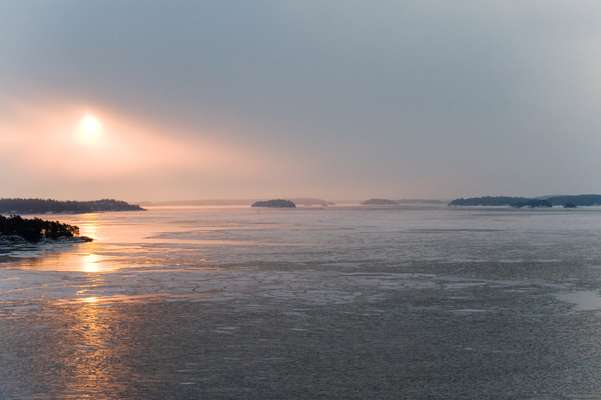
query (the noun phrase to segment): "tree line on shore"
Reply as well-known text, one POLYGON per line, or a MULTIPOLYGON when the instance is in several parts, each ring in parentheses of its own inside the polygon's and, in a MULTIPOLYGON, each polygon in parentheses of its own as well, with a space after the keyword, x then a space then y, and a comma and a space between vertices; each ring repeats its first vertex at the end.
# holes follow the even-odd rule
POLYGON ((43 239, 52 239, 71 238, 79 235, 79 227, 55 221, 47 221, 39 218, 27 219, 21 217, 17 215, 7 216, 0 215, 0 236, 18 236, 30 242, 38 242, 43 239))
POLYGON ((448 204, 451 206, 510 206, 518 208, 525 207, 542 207, 563 206, 567 208, 571 208, 585 206, 601 206, 601 195, 595 194, 583 194, 581 195, 567 195, 545 196, 531 198, 525 197, 503 196, 489 196, 455 199, 448 204))

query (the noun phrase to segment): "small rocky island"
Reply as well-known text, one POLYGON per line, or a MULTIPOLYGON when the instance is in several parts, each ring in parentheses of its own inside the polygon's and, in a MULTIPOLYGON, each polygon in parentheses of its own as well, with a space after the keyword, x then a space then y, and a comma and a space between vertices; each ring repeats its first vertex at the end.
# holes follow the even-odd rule
POLYGON ((296 204, 293 202, 289 200, 281 199, 272 199, 274 200, 258 201, 256 202, 251 205, 251 207, 276 208, 296 208, 296 204))
POLYGON ((365 201, 361 203, 361 205, 382 206, 395 206, 400 204, 396 201, 387 199, 376 198, 372 198, 365 201))
POLYGON ((79 227, 55 221, 49 221, 38 218, 28 219, 13 215, 8 217, 0 215, 0 244, 25 242, 36 243, 46 240, 60 240, 78 242, 88 242, 93 240, 84 236, 79 236, 79 227))
POLYGON ((138 205, 132 204, 122 201, 111 199, 106 199, 91 201, 61 201, 50 199, 33 199, 11 198, 0 199, 0 213, 9 214, 35 214, 58 213, 88 213, 114 211, 144 211, 144 209, 138 205))

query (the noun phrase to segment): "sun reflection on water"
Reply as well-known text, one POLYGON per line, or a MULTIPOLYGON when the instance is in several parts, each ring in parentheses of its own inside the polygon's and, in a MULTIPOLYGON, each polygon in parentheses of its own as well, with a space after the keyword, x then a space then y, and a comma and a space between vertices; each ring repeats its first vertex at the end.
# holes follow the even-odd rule
POLYGON ((102 271, 102 265, 99 263, 101 259, 97 254, 89 254, 82 256, 81 264, 83 272, 92 273, 97 273, 102 271))
POLYGON ((80 233, 82 236, 86 236, 96 240, 98 239, 98 225, 97 214, 91 213, 93 214, 84 214, 82 217, 82 222, 78 225, 80 229, 80 233))
POLYGON ((96 275, 105 273, 109 273, 119 269, 119 262, 113 257, 110 259, 106 256, 96 253, 96 248, 89 243, 79 245, 84 252, 66 252, 46 253, 43 257, 22 259, 14 266, 25 269, 31 269, 39 271, 62 271, 81 272, 92 275, 96 275))
POLYGON ((123 398, 124 383, 131 379, 131 371, 122 363, 115 361, 127 358, 130 350, 127 339, 128 332, 115 325, 115 321, 124 319, 115 308, 101 305, 101 297, 92 296, 81 298, 79 304, 67 304, 58 307, 63 310, 62 318, 66 328, 60 343, 68 357, 63 356, 62 361, 69 372, 64 378, 63 386, 59 398, 89 398, 85 394, 91 394, 111 393, 117 398, 123 398))
POLYGON ((98 297, 93 296, 91 297, 86 297, 81 299, 81 301, 85 303, 94 304, 98 302, 99 301, 98 297))
POLYGON ((98 239, 98 218, 97 214, 92 213, 82 215, 82 221, 79 225, 80 229, 80 234, 94 239, 94 241, 86 245, 87 249, 89 253, 81 256, 80 269, 82 272, 91 273, 97 273, 106 272, 111 269, 102 262, 104 258, 94 252, 98 249, 96 242, 98 239))

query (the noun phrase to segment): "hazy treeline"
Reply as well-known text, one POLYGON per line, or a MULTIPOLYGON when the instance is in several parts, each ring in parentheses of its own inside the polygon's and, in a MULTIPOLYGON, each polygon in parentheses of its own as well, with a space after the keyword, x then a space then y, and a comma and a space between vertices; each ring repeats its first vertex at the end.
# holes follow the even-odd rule
POLYGON ((23 214, 63 213, 83 213, 109 211, 139 211, 144 209, 139 206, 127 203, 128 202, 111 199, 105 199, 93 201, 61 201, 50 199, 31 199, 14 198, 10 199, 0 199, 0 213, 23 214))
POLYGON ((527 202, 530 198, 523 197, 501 196, 482 196, 484 197, 462 198, 456 199, 450 202, 449 205, 454 206, 508 206, 520 203, 527 202))
POLYGON ((563 206, 569 205, 574 206, 601 206, 601 195, 595 194, 583 194, 581 195, 567 195, 545 196, 529 198, 525 197, 499 196, 490 196, 455 199, 448 204, 452 206, 506 206, 521 207, 525 206, 532 207, 540 207, 563 206))

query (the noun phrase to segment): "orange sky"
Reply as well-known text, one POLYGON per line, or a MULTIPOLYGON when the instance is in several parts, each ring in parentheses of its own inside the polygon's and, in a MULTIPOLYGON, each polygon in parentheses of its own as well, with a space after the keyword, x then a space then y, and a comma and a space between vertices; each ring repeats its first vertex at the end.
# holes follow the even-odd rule
MULTIPOLYGON (((196 188, 184 191, 173 177, 195 175, 202 179, 211 176, 207 181, 249 179, 271 169, 276 161, 256 150, 218 140, 218 133, 212 132, 206 134, 186 135, 171 131, 167 134, 155 128, 146 121, 134 120, 105 109, 90 107, 72 106, 39 105, 35 107, 14 106, 11 119, 4 119, 0 124, 0 155, 6 168, 4 173, 18 177, 24 187, 30 187, 22 195, 35 196, 93 198, 100 196, 115 196, 141 200, 203 196, 203 191, 196 188), (96 119, 100 125, 97 137, 87 141, 81 119, 87 116, 96 119), (43 182, 48 182, 57 185, 51 192, 43 182), (34 189, 35 183, 42 183, 39 189, 34 189)), ((16 192, 2 195, 20 195, 16 192)))

